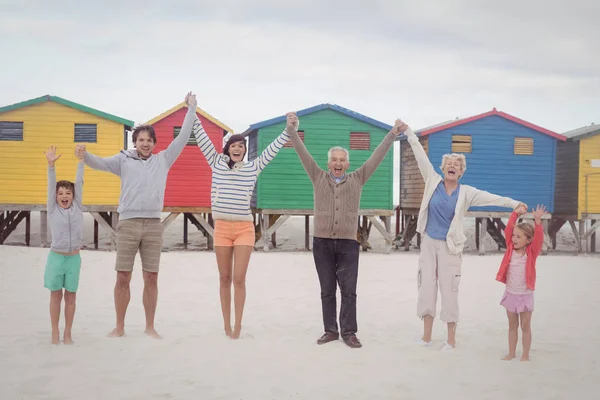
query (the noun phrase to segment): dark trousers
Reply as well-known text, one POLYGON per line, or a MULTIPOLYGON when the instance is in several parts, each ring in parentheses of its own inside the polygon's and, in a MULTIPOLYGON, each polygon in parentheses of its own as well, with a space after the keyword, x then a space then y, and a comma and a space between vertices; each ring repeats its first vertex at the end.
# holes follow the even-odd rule
POLYGON ((356 240, 315 238, 313 240, 313 255, 318 276, 320 282, 323 320, 325 332, 338 333, 336 299, 337 284, 339 284, 341 295, 340 325, 342 339, 357 333, 356 302, 357 295, 356 293, 358 273, 359 249, 359 244, 356 240))

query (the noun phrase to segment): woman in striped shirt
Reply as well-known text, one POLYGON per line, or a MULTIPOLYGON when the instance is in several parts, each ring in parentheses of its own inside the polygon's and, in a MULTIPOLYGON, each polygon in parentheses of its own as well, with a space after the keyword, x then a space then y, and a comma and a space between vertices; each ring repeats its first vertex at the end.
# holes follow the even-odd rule
POLYGON ((226 335, 234 339, 240 338, 243 311, 246 295, 245 280, 251 253, 254 247, 255 239, 254 221, 250 208, 253 190, 260 172, 272 161, 279 151, 291 139, 287 131, 295 129, 294 124, 289 121, 285 130, 254 160, 243 162, 247 149, 244 135, 234 135, 229 138, 223 149, 223 153, 219 154, 203 128, 200 120, 196 117, 193 130, 196 141, 212 170, 211 204, 215 227, 214 231, 215 251, 220 277, 220 297, 226 335), (234 286, 235 324, 231 328, 231 287, 232 281, 234 286))

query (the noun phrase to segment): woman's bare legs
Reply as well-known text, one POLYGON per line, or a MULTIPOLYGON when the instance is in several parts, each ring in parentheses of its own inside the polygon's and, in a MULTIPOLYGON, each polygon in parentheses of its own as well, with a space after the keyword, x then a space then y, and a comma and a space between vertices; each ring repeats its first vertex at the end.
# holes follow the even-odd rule
POLYGON ((215 246, 215 250, 220 278, 220 297, 222 312, 224 323, 224 329, 227 336, 231 337, 232 333, 231 320, 231 294, 232 272, 232 267, 233 247, 219 246, 215 246))
POLYGON ((232 335, 232 339, 238 339, 241 333, 243 312, 246 298, 246 274, 251 254, 253 250, 253 246, 236 245, 238 246, 234 246, 234 272, 233 276, 235 312, 235 323, 232 335))

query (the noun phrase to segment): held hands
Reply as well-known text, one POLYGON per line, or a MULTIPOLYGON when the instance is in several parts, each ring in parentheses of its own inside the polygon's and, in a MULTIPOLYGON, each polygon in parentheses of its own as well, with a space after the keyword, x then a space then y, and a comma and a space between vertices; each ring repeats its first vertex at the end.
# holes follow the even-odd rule
POLYGON ((62 156, 60 155, 56 155, 56 146, 53 145, 48 148, 44 153, 45 154, 48 161, 48 164, 53 167, 54 166, 56 161, 62 156))
POLYGON ((75 155, 79 160, 83 160, 85 159, 86 149, 85 145, 77 144, 75 150, 75 155))
POLYGON ((513 210, 520 216, 523 215, 527 213, 528 208, 527 204, 521 203, 519 203, 517 207, 513 210))
POLYGON ((408 125, 401 120, 399 119, 398 118, 395 122, 394 126, 391 131, 393 134, 397 136, 404 132, 408 129, 408 125))
POLYGON ((197 101, 196 96, 194 93, 193 95, 191 91, 189 92, 188 92, 185 98, 185 102, 188 107, 190 106, 197 107, 197 101))
POLYGON ((286 130, 289 133, 297 132, 299 125, 299 120, 295 112, 288 112, 286 115, 287 119, 286 130))

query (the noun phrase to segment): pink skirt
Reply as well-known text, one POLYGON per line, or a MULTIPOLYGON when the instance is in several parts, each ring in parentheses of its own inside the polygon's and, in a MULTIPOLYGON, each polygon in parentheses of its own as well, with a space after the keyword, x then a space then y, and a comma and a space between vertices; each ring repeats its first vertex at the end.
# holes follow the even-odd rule
POLYGON ((505 307, 507 311, 518 314, 524 312, 530 312, 534 311, 534 293, 520 294, 513 294, 505 291, 500 304, 505 307))

